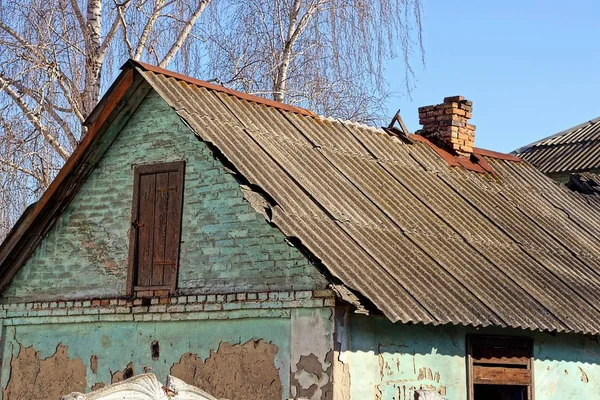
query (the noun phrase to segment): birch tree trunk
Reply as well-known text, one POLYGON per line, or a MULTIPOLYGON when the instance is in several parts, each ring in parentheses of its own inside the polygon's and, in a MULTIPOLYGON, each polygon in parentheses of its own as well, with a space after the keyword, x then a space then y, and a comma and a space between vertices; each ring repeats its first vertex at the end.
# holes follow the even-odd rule
POLYGON ((0 5, 0 205, 0 242, 28 204, 36 200, 45 189, 82 137, 82 123, 99 101, 102 91, 114 77, 119 66, 128 58, 135 58, 164 66, 187 59, 187 52, 196 51, 196 47, 187 44, 195 34, 194 29, 211 0, 1 0, 0 5))

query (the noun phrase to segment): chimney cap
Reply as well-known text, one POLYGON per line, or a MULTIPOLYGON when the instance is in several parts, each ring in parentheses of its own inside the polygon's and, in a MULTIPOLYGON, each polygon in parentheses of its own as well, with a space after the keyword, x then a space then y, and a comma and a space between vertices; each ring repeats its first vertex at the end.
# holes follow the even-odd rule
POLYGON ((466 100, 464 96, 456 95, 458 96, 453 96, 445 97, 444 99, 444 103, 458 102, 466 100))

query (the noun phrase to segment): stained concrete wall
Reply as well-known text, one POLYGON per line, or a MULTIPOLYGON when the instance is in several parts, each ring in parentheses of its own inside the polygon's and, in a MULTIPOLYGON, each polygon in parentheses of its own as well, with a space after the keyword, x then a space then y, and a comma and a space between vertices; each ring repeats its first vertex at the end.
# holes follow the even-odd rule
POLYGON ((248 204, 235 180, 212 155, 206 146, 200 142, 156 92, 152 90, 125 126, 60 218, 4 293, 5 301, 25 301, 119 296, 124 294, 127 267, 133 186, 133 165, 186 160, 184 202, 178 288, 187 293, 220 293, 239 292, 251 287, 253 291, 272 290, 308 290, 325 286, 325 280, 297 249, 288 245, 283 235, 248 204))
POLYGON ((465 347, 466 334, 480 334, 532 336, 534 340, 534 384, 536 400, 573 400, 597 398, 600 391, 600 345, 597 340, 580 335, 560 334, 554 335, 507 329, 475 329, 463 327, 444 326, 439 327, 393 324, 381 317, 370 317, 353 315, 348 318, 348 333, 337 338, 343 348, 338 357, 341 364, 346 366, 349 376, 349 387, 345 389, 351 399, 413 400, 415 389, 426 388, 441 392, 448 400, 466 400, 467 394, 465 347))
POLYGON ((327 372, 331 364, 332 333, 331 310, 326 308, 305 309, 299 308, 285 312, 262 312, 263 316, 249 317, 243 312, 221 312, 210 319, 187 321, 99 321, 95 323, 56 323, 49 317, 46 323, 30 325, 24 319, 22 325, 5 326, 4 331, 2 381, 4 400, 53 399, 72 391, 84 392, 143 372, 153 372, 163 381, 169 373, 206 390, 219 398, 275 400, 285 399, 297 394, 310 399, 326 399, 331 389, 331 381, 327 372))

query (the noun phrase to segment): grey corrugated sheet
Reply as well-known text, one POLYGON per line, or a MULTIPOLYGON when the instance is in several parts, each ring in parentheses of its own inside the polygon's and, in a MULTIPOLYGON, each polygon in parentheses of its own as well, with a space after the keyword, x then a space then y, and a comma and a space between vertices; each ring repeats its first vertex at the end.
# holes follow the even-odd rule
POLYGON ((600 117, 587 122, 518 149, 514 153, 530 162, 544 173, 550 173, 584 171, 600 168, 600 117))
POLYGON ((496 177, 451 167, 425 143, 408 144, 382 130, 342 121, 309 117, 251 102, 158 74, 141 70, 148 81, 189 125, 201 139, 214 145, 252 185, 258 186, 274 199, 272 222, 288 236, 297 238, 333 275, 368 299, 392 321, 434 324, 488 325, 552 331, 600 334, 600 214, 596 205, 557 186, 527 163, 486 158, 496 173, 496 177))

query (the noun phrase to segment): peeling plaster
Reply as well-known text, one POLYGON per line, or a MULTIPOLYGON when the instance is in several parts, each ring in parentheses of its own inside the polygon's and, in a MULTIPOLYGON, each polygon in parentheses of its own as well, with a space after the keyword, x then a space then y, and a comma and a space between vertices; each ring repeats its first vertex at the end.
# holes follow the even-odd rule
POLYGON ((93 373, 96 374, 98 369, 98 356, 96 355, 92 355, 90 358, 90 367, 93 373))
POLYGON ((276 345, 262 341, 250 340, 243 344, 220 343, 217 351, 211 351, 210 356, 204 361, 195 354, 187 353, 182 356, 179 362, 174 364, 171 368, 170 374, 188 383, 198 387, 216 397, 234 400, 281 400, 283 389, 278 370, 275 366, 275 356, 279 350, 276 345))
POLYGON ((11 375, 7 387, 3 391, 3 398, 9 400, 56 399, 65 393, 76 391, 84 391, 86 387, 86 368, 81 358, 69 359, 68 354, 68 348, 60 343, 51 357, 41 359, 39 352, 32 347, 24 347, 20 345, 18 355, 11 360, 11 375))
POLYGON ((313 311, 306 313, 296 310, 292 315, 290 382, 291 396, 299 398, 306 398, 312 400, 333 399, 333 354, 332 321, 333 315, 331 310, 322 310, 318 312, 313 311))
POLYGON ((135 375, 135 371, 134 366, 132 362, 130 362, 123 370, 115 371, 116 372, 111 372, 111 384, 113 384, 127 379, 135 375))

